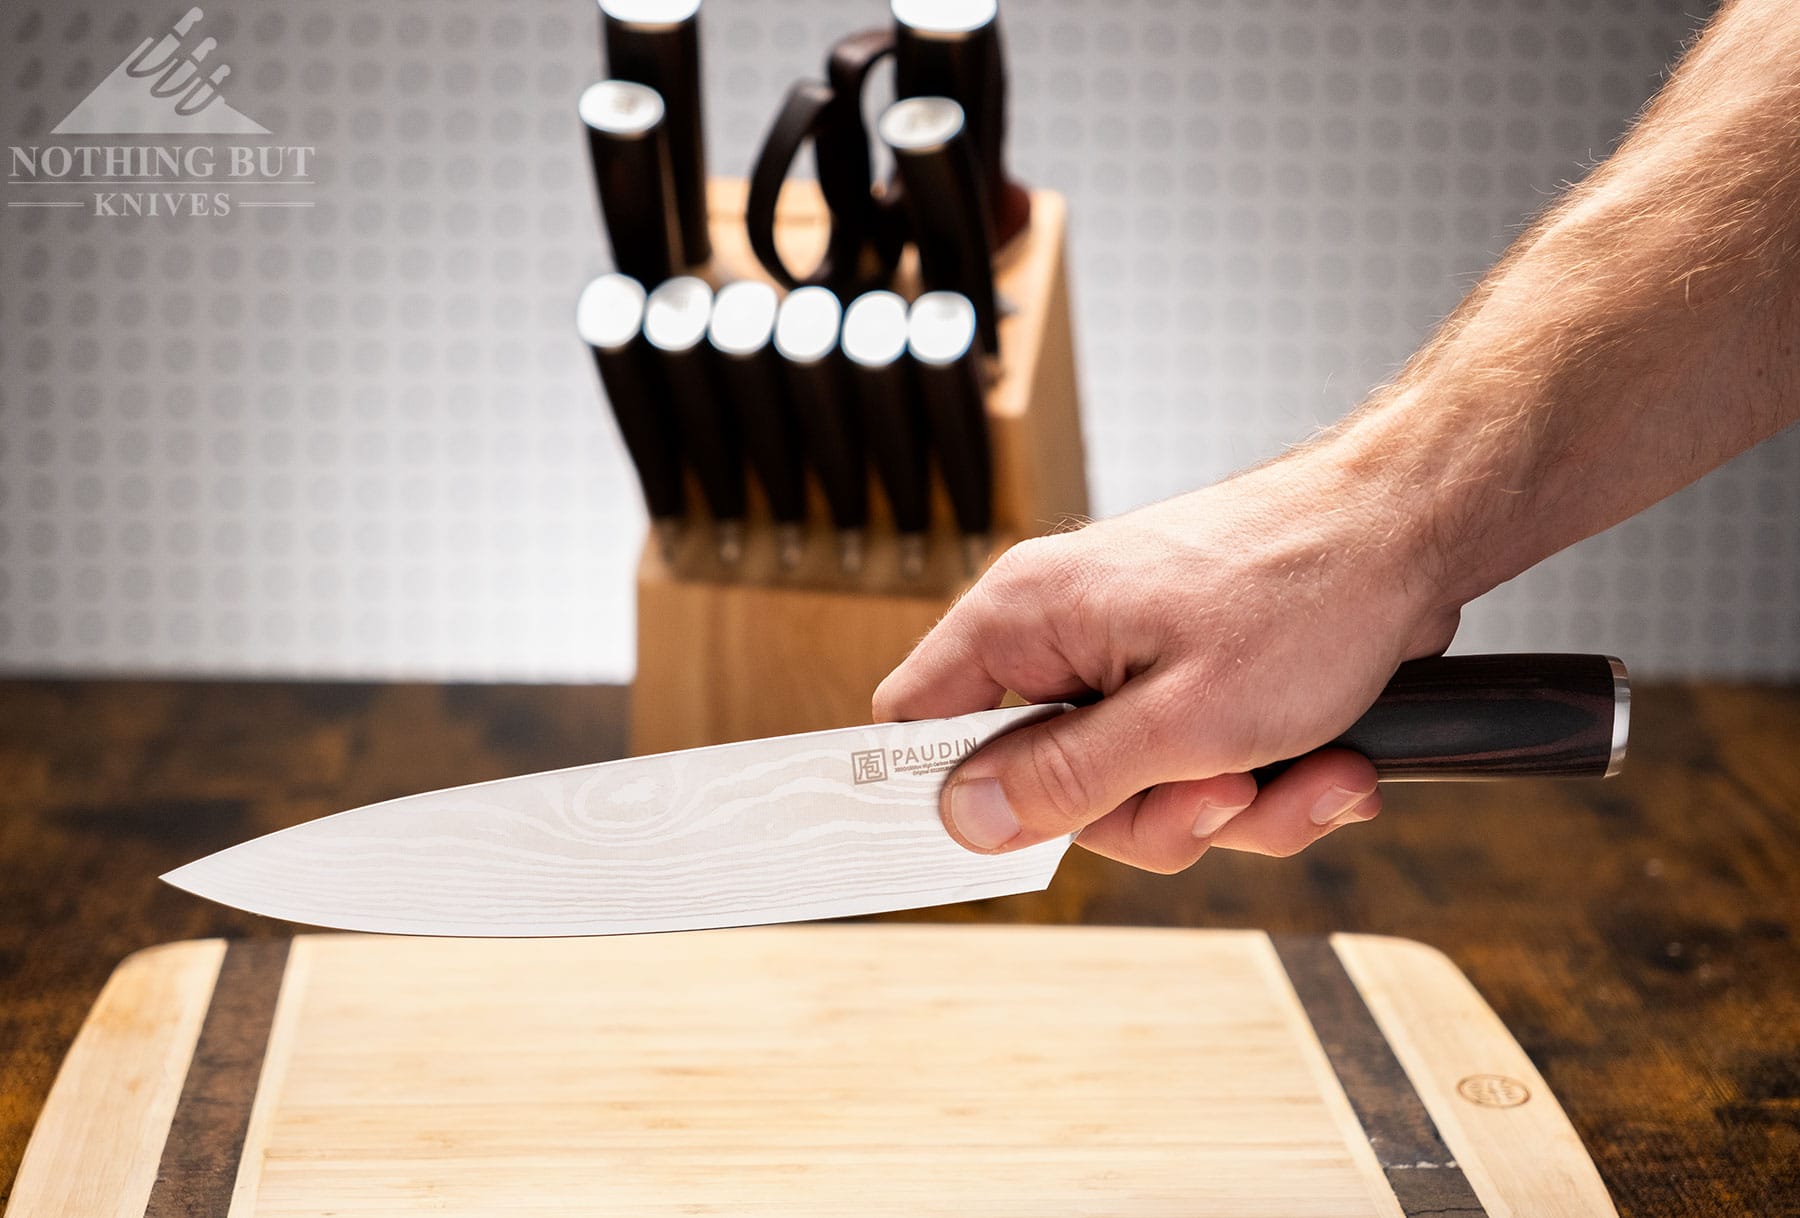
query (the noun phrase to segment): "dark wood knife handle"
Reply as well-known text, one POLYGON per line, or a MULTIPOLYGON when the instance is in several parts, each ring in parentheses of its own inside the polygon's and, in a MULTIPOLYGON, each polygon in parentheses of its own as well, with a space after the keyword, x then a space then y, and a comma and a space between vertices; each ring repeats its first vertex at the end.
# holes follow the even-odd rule
MULTIPOLYGON (((1382 780, 1472 780, 1514 777, 1605 777, 1616 773, 1624 757, 1629 721, 1629 681, 1623 663, 1611 657, 1582 654, 1503 654, 1436 657, 1405 662, 1369 710, 1330 745, 1351 749, 1371 759, 1382 780)), ((1256 770, 1258 781, 1274 777, 1292 763, 1286 762, 1256 770)))

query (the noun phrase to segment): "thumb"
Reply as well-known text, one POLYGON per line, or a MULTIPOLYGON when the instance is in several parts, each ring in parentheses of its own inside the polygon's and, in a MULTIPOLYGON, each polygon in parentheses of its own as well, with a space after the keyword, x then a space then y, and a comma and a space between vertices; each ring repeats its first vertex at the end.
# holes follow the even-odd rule
POLYGON ((1013 850, 1077 831, 1100 818, 1142 790, 1175 776, 1151 771, 1154 758, 1145 745, 1146 731, 1129 694, 1120 694, 1003 735, 966 759, 952 774, 941 796, 941 813, 952 836, 965 847, 985 854, 1013 850))

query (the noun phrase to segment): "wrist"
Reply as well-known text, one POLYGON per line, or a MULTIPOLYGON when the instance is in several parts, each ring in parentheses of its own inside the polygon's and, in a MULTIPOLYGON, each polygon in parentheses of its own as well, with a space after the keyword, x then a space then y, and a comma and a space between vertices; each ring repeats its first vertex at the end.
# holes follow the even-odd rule
POLYGON ((1338 428, 1288 457, 1302 465, 1322 504, 1351 521, 1359 542, 1359 556, 1398 597, 1397 610, 1422 623, 1452 617, 1467 603, 1524 568, 1513 551, 1520 532, 1510 518, 1522 508, 1522 496, 1509 487, 1508 460, 1497 437, 1472 438, 1455 423, 1457 412, 1417 389, 1393 390, 1370 403, 1338 428))

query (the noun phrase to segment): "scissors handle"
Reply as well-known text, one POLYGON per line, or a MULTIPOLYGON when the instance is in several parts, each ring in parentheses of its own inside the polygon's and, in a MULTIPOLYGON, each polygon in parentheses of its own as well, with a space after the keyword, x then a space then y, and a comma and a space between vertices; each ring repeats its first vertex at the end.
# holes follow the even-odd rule
POLYGON ((888 280, 897 265, 904 237, 886 200, 876 196, 869 138, 862 115, 862 95, 872 69, 895 49, 892 29, 879 28, 848 36, 834 45, 828 64, 828 82, 799 81, 790 90, 758 156, 752 173, 745 222, 752 251, 769 274, 784 287, 825 286, 845 297, 888 280), (829 229, 825 251, 815 269, 802 275, 790 267, 775 241, 775 215, 779 194, 803 142, 813 140, 820 188, 828 211, 829 229))

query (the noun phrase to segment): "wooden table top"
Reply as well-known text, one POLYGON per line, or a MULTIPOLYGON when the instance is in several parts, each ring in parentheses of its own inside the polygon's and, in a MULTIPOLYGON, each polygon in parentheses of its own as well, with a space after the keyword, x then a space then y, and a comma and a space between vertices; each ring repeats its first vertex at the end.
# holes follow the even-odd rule
MULTIPOLYGON (((1277 932, 1361 931, 1413 937, 1445 950, 1476 984, 1552 1084, 1625 1215, 1800 1214, 1800 688, 1665 684, 1637 690, 1630 758, 1624 776, 1609 783, 1390 786, 1386 813, 1286 861, 1215 853, 1180 877, 1144 875, 1075 850, 1049 892, 898 916, 894 919, 1262 928, 1277 932)), ((320 815, 405 793, 618 756, 624 747, 625 692, 619 688, 132 681, 0 681, 0 1202, 4 1202, 57 1065, 112 967, 130 951, 175 938, 288 935, 292 927, 214 907, 156 882, 158 873, 239 840, 320 815)))

